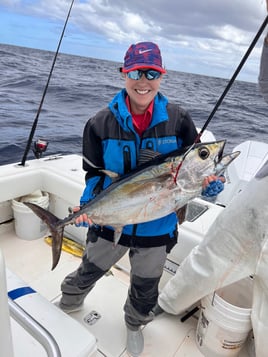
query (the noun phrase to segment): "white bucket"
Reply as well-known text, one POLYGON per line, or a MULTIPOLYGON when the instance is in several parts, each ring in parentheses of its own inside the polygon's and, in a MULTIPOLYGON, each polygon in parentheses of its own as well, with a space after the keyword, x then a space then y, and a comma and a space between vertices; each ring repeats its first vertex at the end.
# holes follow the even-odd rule
POLYGON ((41 221, 39 217, 29 208, 22 202, 29 202, 34 203, 38 205, 43 208, 47 209, 49 205, 49 197, 48 193, 37 190, 33 194, 16 199, 12 199, 12 205, 15 222, 15 231, 18 237, 25 240, 32 240, 37 239, 43 237, 48 233, 48 229, 45 223, 41 221))
POLYGON ((201 309, 196 332, 196 343, 201 353, 206 357, 234 357, 238 355, 245 343, 250 330, 252 329, 251 320, 252 294, 252 279, 248 278, 218 290, 213 294, 208 295, 201 300, 201 309))

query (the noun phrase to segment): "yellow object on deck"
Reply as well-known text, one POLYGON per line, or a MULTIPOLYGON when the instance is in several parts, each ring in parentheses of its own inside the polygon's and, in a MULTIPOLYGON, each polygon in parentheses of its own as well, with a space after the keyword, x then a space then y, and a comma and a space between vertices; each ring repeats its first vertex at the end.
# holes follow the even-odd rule
MULTIPOLYGON (((82 257, 83 253, 84 253, 85 247, 78 243, 72 240, 65 237, 63 237, 62 250, 73 255, 78 257, 82 257)), ((51 246, 52 244, 52 238, 49 236, 44 238, 45 242, 51 246)))

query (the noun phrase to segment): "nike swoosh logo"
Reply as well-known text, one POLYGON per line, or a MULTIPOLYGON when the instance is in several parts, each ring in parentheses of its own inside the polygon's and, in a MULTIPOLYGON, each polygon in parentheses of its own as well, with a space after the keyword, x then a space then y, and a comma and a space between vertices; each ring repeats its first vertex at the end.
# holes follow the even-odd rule
POLYGON ((147 52, 152 51, 152 49, 148 49, 146 50, 139 50, 139 54, 142 54, 147 52))

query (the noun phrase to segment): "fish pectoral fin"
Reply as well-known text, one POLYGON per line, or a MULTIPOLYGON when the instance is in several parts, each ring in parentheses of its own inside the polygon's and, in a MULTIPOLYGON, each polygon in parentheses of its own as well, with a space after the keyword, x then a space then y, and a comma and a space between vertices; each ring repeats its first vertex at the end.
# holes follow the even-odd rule
POLYGON ((118 243, 120 239, 122 233, 123 227, 119 226, 121 227, 113 227, 115 228, 114 233, 114 237, 113 244, 115 248, 118 243))
POLYGON ((110 177, 111 179, 115 179, 119 178, 120 175, 116 172, 110 170, 106 170, 104 169, 99 171, 103 172, 105 175, 106 175, 110 177))

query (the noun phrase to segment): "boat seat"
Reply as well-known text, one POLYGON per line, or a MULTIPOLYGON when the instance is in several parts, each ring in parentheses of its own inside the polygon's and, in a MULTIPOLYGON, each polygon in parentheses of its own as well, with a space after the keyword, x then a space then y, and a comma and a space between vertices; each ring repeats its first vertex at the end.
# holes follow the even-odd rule
MULTIPOLYGON (((95 356, 97 350, 96 339, 84 326, 62 311, 59 308, 35 291, 26 283, 8 269, 6 269, 8 295, 29 314, 49 331, 56 341, 63 357, 86 357, 95 356)), ((13 319, 11 319, 12 334, 12 338, 16 340, 14 355, 21 356, 37 356, 42 357, 48 355, 41 345, 13 319)))

